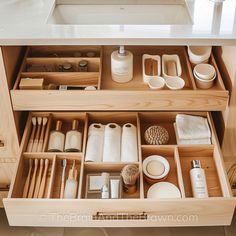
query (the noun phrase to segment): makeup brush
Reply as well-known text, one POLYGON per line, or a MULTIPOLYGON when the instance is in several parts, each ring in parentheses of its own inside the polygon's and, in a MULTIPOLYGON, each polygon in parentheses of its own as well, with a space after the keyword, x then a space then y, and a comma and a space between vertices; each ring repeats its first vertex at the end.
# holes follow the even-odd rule
POLYGON ((38 165, 38 159, 35 159, 34 162, 34 168, 33 175, 31 181, 30 187, 28 195, 28 198, 32 198, 33 196, 35 186, 36 176, 38 165))
POLYGON ((40 162, 39 173, 37 177, 36 186, 35 185, 34 196, 32 197, 36 198, 38 197, 40 185, 42 177, 42 173, 44 164, 44 160, 42 159, 40 159, 40 162))
POLYGON ((42 119, 42 117, 37 117, 37 125, 38 123, 37 128, 37 130, 33 145, 32 152, 36 152, 37 150, 39 139, 41 127, 42 119))
POLYGON ((45 129, 48 119, 47 117, 43 117, 43 123, 41 132, 39 141, 37 149, 37 152, 42 152, 43 150, 44 137, 45 133, 45 129))
POLYGON ((43 198, 45 189, 46 181, 47 173, 49 165, 49 161, 47 158, 45 161, 45 166, 42 179, 40 186, 38 197, 39 198, 43 198))
POLYGON ((123 185, 124 191, 129 193, 131 194, 136 192, 137 188, 136 184, 140 173, 138 167, 135 165, 127 165, 122 169, 121 174, 123 181, 123 185))
POLYGON ((32 127, 33 125, 30 138, 28 144, 27 148, 27 152, 32 152, 32 150, 34 139, 36 128, 36 124, 37 122, 36 117, 32 117, 32 127))
POLYGON ((67 160, 66 159, 62 159, 64 160, 61 160, 62 173, 61 177, 61 181, 60 194, 60 198, 63 199, 64 197, 65 181, 65 172, 67 164, 67 160))
POLYGON ((27 177, 25 183, 23 191, 23 196, 21 197, 26 198, 27 198, 28 193, 29 189, 30 178, 33 164, 33 160, 31 159, 29 159, 29 168, 27 177))

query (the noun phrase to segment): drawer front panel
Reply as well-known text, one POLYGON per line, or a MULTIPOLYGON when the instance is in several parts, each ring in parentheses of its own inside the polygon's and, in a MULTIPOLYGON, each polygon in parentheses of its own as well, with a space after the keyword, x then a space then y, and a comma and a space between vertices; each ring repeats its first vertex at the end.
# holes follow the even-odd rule
POLYGON ((0 92, 1 96, 0 103, 0 152, 0 158, 15 158, 19 153, 19 145, 14 118, 12 108, 7 80, 5 70, 2 54, 1 47, 0 50, 0 92))
POLYGON ((164 201, 138 200, 87 200, 31 200, 5 199, 4 203, 10 225, 17 226, 27 225, 28 226, 42 226, 65 227, 147 227, 170 226, 200 226, 223 225, 230 225, 234 211, 235 199, 230 199, 193 200, 192 199, 164 201), (144 214, 146 219, 137 219, 144 214), (117 216, 123 216, 123 220, 117 219, 117 216), (95 218, 99 213, 101 215, 100 219, 95 218), (130 220, 126 218, 130 216, 130 220))

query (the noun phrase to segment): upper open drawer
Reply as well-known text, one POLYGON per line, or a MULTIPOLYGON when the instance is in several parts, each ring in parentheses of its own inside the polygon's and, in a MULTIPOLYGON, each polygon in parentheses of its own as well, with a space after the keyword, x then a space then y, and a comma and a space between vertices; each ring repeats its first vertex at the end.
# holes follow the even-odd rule
POLYGON ((42 46, 38 47, 28 47, 27 51, 14 87, 11 94, 14 110, 197 110, 211 111, 224 110, 228 102, 229 94, 225 87, 213 55, 213 53, 208 62, 216 68, 216 79, 213 86, 209 89, 201 89, 197 87, 195 79, 193 75, 193 67, 190 62, 185 47, 170 46, 166 47, 154 46, 130 46, 126 49, 132 52, 134 57, 133 68, 134 74, 133 78, 130 82, 121 84, 113 81, 111 74, 111 53, 117 48, 110 46, 101 47, 91 46, 42 46), (161 90, 151 90, 148 85, 143 82, 142 61, 142 56, 145 54, 158 55, 162 57, 163 54, 178 54, 182 70, 181 78, 186 82, 184 88, 180 90, 171 90, 166 87, 161 90), (35 85, 43 90, 20 90, 20 84, 21 78, 43 78, 44 84, 43 86, 42 81, 35 85), (79 63, 84 60, 87 61, 87 72, 80 72, 79 63), (84 87, 92 86, 96 88, 96 91, 85 91, 84 87), (73 86, 73 90, 65 90, 65 85, 73 86))
MULTIPOLYGON (((180 144, 177 138, 174 124, 176 120, 177 112, 50 112, 31 112, 28 118, 21 147, 21 154, 16 172, 13 178, 8 198, 3 200, 10 225, 27 226, 94 227, 102 226, 106 227, 169 226, 184 226, 229 225, 232 219, 236 202, 232 195, 231 189, 229 185, 219 145, 210 113, 204 112, 183 112, 186 114, 204 117, 210 128, 210 140, 208 144, 180 144), (119 145, 120 139, 112 142, 112 147, 103 144, 103 151, 110 149, 112 153, 108 159, 96 160, 91 161, 89 157, 89 143, 92 139, 90 128, 92 124, 102 124, 107 127, 111 122, 122 128, 123 135, 125 124, 136 127, 137 154, 135 159, 120 159, 112 160, 119 150, 113 146, 119 145), (58 120, 62 121, 62 133, 67 133, 71 128, 71 124, 74 119, 78 120, 80 125, 78 129, 81 134, 81 148, 76 152, 53 152, 49 152, 49 135, 53 130, 58 120), (99 188, 91 187, 91 176, 100 176, 104 172, 108 172, 111 178, 120 179, 120 194, 118 199, 101 199, 101 193, 99 188), (194 196, 191 187, 190 172, 192 160, 200 160, 206 175, 208 197, 199 199, 194 196), (154 155, 163 157, 168 161, 170 168, 169 172, 165 179, 159 180, 150 180, 144 172, 144 161, 149 157, 154 155), (74 165, 78 172, 76 194, 73 199, 66 199, 61 196, 63 169, 61 164, 62 160, 66 160, 67 165, 64 178, 68 178, 68 171, 74 165), (34 128, 32 124, 32 117, 43 117, 48 119, 45 128, 43 145, 39 152, 28 149, 34 128), (165 128, 169 135, 169 141, 164 145, 152 145, 147 141, 146 130, 153 125, 159 125, 165 128), (178 197, 169 198, 169 196, 153 198, 147 196, 152 185, 161 182, 167 182, 179 190, 178 197), (132 164, 139 169, 140 174, 135 184, 135 190, 126 191, 121 180, 121 171, 128 164, 132 164), (36 188, 38 181, 43 177, 42 170, 40 176, 40 165, 41 161, 47 169, 43 184, 43 193, 39 197, 40 188, 36 188), (28 189, 25 193, 25 187, 28 182, 28 189)), ((92 144, 103 140, 96 129, 95 136, 99 138, 92 144)), ((126 158, 131 156, 131 151, 127 152, 126 158)), ((121 151, 125 145, 121 144, 121 151)), ((56 138, 56 142, 61 141, 56 138)))

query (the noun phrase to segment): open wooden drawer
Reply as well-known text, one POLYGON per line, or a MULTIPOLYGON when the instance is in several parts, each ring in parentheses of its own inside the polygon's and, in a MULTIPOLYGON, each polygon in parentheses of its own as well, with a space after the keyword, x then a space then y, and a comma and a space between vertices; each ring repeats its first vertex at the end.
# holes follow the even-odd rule
POLYGON ((192 71, 192 68, 187 54, 186 47, 180 46, 127 46, 127 50, 130 50, 134 56, 134 79, 127 83, 121 84, 114 82, 111 78, 111 53, 117 48, 112 46, 106 46, 102 47, 96 46, 35 46, 28 48, 13 89, 11 91, 12 102, 14 110, 49 110, 53 111, 64 110, 123 110, 177 110, 214 111, 225 110, 228 102, 229 94, 225 87, 213 55, 211 55, 209 62, 215 67, 217 74, 216 82, 212 88, 205 90, 197 87, 192 71), (166 88, 162 90, 155 91, 150 89, 147 84, 143 83, 142 70, 142 54, 162 55, 165 54, 177 54, 180 58, 182 69, 181 77, 185 80, 185 85, 183 89, 178 91, 166 88), (20 90, 19 85, 21 78, 43 78, 46 86, 43 90, 20 90), (65 91, 48 89, 49 84, 53 84, 58 87, 61 85, 70 85, 82 87, 93 86, 98 89, 95 91, 85 91, 71 90, 65 91), (73 65, 76 72, 59 72, 56 68, 64 63, 69 63, 73 65), (50 71, 32 72, 27 69, 33 65, 49 66, 50 71), (88 72, 78 72, 78 62, 85 59, 89 64, 88 72), (74 56, 76 52, 87 52, 92 51, 96 52, 96 56, 91 58, 74 56))
POLYGON ((21 147, 21 154, 16 172, 13 178, 8 198, 4 199, 4 204, 10 225, 21 226, 95 227, 102 226, 106 227, 177 226, 229 225, 232 219, 236 202, 232 195, 225 170, 221 153, 210 112, 185 112, 185 114, 197 115, 207 117, 212 132, 212 145, 177 145, 173 123, 174 123, 177 112, 62 112, 32 112, 29 116, 21 147), (119 174, 123 166, 127 164, 123 162, 109 163, 85 162, 85 155, 88 128, 93 122, 105 124, 112 122, 122 125, 130 122, 137 127, 137 135, 139 159, 135 163, 142 171, 142 162, 148 155, 157 154, 166 157, 170 164, 170 172, 166 180, 176 185, 180 190, 182 197, 178 199, 146 199, 149 186, 144 177, 141 170, 139 178, 137 192, 133 194, 123 193, 121 199, 104 199, 96 198, 90 199, 86 198, 86 178, 87 174, 106 172, 119 174), (64 124, 63 133, 70 129, 68 125, 75 118, 79 120, 81 131, 83 135, 82 153, 52 153, 46 152, 49 133, 57 119, 62 120, 64 124), (46 187, 43 198, 22 198, 24 184, 28 172, 29 158, 49 160, 49 170, 46 181, 46 187), (60 161, 66 157, 69 167, 74 159, 79 172, 78 199, 59 199, 61 174, 60 161), (206 174, 209 198, 201 199, 193 198, 189 177, 190 165, 192 159, 200 159, 206 174), (33 116, 47 116, 49 120, 46 131, 46 141, 42 152, 26 152, 31 129, 31 120, 33 116), (143 136, 147 127, 154 124, 160 124, 166 128, 170 136, 169 145, 146 145, 143 136))

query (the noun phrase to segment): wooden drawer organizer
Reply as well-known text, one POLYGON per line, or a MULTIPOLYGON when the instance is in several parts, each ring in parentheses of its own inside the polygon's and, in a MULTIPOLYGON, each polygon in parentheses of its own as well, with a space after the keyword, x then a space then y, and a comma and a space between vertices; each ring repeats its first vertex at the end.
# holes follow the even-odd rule
POLYGON ((224 110, 227 105, 229 95, 224 86, 224 84, 213 55, 211 55, 210 62, 217 70, 217 77, 215 85, 211 89, 205 90, 197 88, 193 75, 191 65, 189 61, 185 47, 177 46, 130 46, 126 48, 134 53, 134 79, 128 83, 120 84, 111 80, 110 59, 111 53, 117 48, 110 46, 99 47, 83 46, 40 46, 38 47, 30 47, 28 48, 14 87, 11 91, 12 102, 14 110, 93 110, 147 110, 194 110, 215 111, 224 110), (143 83, 142 72, 142 55, 146 53, 162 55, 165 54, 178 54, 181 60, 182 70, 182 77, 186 84, 183 90, 177 91, 172 91, 167 88, 163 90, 155 91, 149 89, 148 85, 143 83), (25 72, 26 65, 40 63, 57 65, 64 62, 70 62, 75 65, 83 58, 76 58, 71 56, 77 51, 97 51, 97 58, 86 58, 90 63, 90 72, 86 73, 72 72, 33 72, 35 73, 25 72), (48 90, 18 90, 20 77, 44 77, 46 83, 67 84, 79 85, 83 86, 92 85, 97 87, 97 91, 70 91, 48 90), (59 57, 51 57, 56 54, 59 57))
POLYGON ((102 48, 93 46, 83 47, 77 47, 73 46, 67 47, 43 47, 37 46, 39 47, 28 47, 19 73, 17 77, 16 82, 13 89, 16 90, 19 88, 20 78, 44 78, 45 87, 50 84, 54 84, 58 86, 63 85, 74 85, 84 87, 89 86, 93 86, 100 90, 102 60, 102 48), (27 69, 30 65, 45 66, 50 66, 50 71, 46 72, 28 72, 27 69), (72 64, 74 72, 60 72, 59 67, 64 63, 68 63, 72 64), (81 60, 88 60, 88 72, 79 72, 78 65, 81 60), (86 52, 94 52, 96 57, 86 57, 86 52), (79 57, 74 56, 75 52, 80 52, 82 55, 79 57))
MULTIPOLYGON (((8 197, 3 200, 10 225, 27 226, 62 226, 76 227, 80 226, 93 227, 104 226, 108 227, 153 226, 227 225, 231 223, 234 211, 235 200, 232 196, 214 126, 210 112, 183 112, 187 114, 198 115, 207 117, 212 133, 212 145, 177 145, 173 125, 177 112, 53 112, 31 112, 25 130, 21 147, 21 154, 8 197), (159 154, 165 156, 169 161, 171 169, 166 181, 171 182, 180 188, 182 199, 147 199, 146 194, 149 186, 141 173, 139 181, 138 191, 133 195, 123 194, 122 199, 85 199, 86 173, 99 173, 105 171, 118 174, 126 163, 97 163, 85 162, 84 157, 86 145, 88 125, 95 122, 106 124, 112 122, 122 125, 129 122, 137 126, 138 134, 139 159, 136 165, 142 170, 142 160, 152 154, 159 154), (51 128, 50 124, 59 118, 67 123, 75 118, 80 120, 83 137, 83 147, 81 153, 29 153, 25 152, 30 134, 32 116, 49 116, 50 120, 47 130, 47 136, 51 128), (29 158, 46 158, 50 160, 50 173, 47 177, 46 191, 43 199, 28 199, 22 198, 23 187, 27 172, 29 158), (59 199, 60 162, 61 158, 66 158, 70 166, 75 159, 77 167, 80 171, 79 176, 78 199, 59 199), (204 199, 195 199, 192 195, 189 173, 191 159, 200 159, 205 170, 210 198, 204 199), (149 126, 157 123, 164 126, 168 131, 171 137, 169 145, 152 146, 144 143, 143 136, 145 129, 149 126)), ((64 132, 70 128, 65 127, 64 132)))

